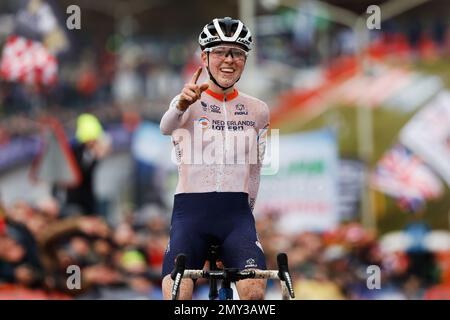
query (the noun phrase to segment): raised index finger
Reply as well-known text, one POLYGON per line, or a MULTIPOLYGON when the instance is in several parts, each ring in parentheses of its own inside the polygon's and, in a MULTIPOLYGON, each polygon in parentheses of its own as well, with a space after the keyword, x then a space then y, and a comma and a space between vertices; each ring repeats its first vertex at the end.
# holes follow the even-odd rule
POLYGON ((196 84, 202 71, 202 67, 199 67, 192 77, 191 81, 190 82, 190 83, 195 84, 196 84))

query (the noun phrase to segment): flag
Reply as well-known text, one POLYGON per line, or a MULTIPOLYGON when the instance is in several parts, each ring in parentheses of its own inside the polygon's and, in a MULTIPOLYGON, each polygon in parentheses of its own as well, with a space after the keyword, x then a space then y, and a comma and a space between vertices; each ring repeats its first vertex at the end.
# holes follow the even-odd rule
POLYGON ((423 199, 432 199, 440 197, 443 192, 443 184, 436 176, 426 165, 422 160, 401 144, 398 144, 386 153, 378 163, 371 177, 371 183, 374 188, 392 196, 398 199, 415 199, 414 202, 423 199))
POLYGON ((409 197, 401 197, 401 198, 397 200, 397 205, 401 210, 405 212, 409 212, 413 213, 422 211, 425 207, 426 203, 425 199, 421 198, 409 197))
POLYGON ((51 85, 55 83, 57 79, 57 75, 58 65, 55 56, 49 53, 47 49, 40 43, 17 35, 11 35, 8 38, 4 48, 0 63, 0 77, 7 81, 24 83, 28 84, 51 85))
POLYGON ((399 136, 401 143, 407 147, 420 157, 439 175, 445 180, 448 186, 450 186, 450 94, 450 90, 443 90, 432 100, 417 113, 402 129, 399 136))

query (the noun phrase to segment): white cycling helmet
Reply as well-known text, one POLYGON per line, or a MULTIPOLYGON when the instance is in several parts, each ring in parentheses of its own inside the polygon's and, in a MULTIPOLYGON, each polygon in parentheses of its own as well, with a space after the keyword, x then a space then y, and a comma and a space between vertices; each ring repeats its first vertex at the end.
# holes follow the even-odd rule
POLYGON ((216 18, 205 26, 199 36, 198 41, 202 50, 225 43, 234 43, 242 46, 244 50, 249 51, 251 50, 252 40, 252 36, 250 31, 240 20, 227 17, 222 18, 216 18))

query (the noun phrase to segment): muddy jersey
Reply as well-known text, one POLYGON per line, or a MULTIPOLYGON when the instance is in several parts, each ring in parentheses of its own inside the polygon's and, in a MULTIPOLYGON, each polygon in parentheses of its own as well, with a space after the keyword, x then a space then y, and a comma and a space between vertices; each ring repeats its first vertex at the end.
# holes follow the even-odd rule
POLYGON ((249 202, 252 209, 257 195, 259 184, 261 167, 265 150, 267 132, 269 125, 269 110, 266 104, 260 100, 236 90, 226 95, 215 93, 208 89, 202 94, 201 98, 191 105, 184 113, 176 108, 179 96, 174 97, 169 108, 161 119, 160 128, 163 134, 172 136, 178 168, 179 176, 176 193, 223 192, 244 192, 249 194, 249 202))

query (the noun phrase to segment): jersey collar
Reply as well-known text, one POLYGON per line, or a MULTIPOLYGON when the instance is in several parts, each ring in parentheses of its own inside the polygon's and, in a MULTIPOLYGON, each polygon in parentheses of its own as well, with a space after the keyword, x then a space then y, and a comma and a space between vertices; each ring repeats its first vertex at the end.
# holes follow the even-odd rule
MULTIPOLYGON (((224 94, 216 93, 209 89, 208 88, 205 92, 216 99, 222 101, 224 101, 225 96, 224 94)), ((238 90, 234 89, 233 92, 227 94, 226 97, 226 101, 229 101, 237 97, 238 95, 238 90)))

